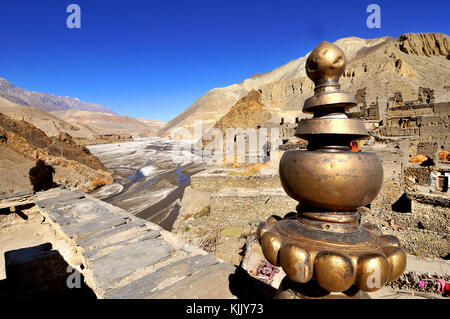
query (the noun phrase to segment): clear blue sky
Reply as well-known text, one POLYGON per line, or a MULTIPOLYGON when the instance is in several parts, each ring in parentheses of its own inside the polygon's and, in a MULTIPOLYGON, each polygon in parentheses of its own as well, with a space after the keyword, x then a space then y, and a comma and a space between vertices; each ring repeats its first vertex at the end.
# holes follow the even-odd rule
POLYGON ((355 36, 366 38, 389 36, 395 37, 408 32, 441 32, 449 34, 450 1, 439 0, 421 1, 337 0, 327 1, 278 0, 274 1, 218 0, 198 1, 150 0, 0 0, 0 75, 15 85, 29 90, 75 97, 87 102, 102 104, 124 115, 167 121, 176 116, 210 89, 239 82, 258 72, 266 72, 304 55, 323 40, 334 41, 342 37, 355 36), (81 8, 81 29, 69 29, 66 25, 66 6, 76 2, 81 8), (381 6, 381 29, 368 29, 366 8, 371 2, 381 6))

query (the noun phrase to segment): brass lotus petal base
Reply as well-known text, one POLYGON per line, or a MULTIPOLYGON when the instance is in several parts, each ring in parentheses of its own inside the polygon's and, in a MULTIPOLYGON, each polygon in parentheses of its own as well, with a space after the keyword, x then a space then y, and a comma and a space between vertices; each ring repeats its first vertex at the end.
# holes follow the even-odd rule
POLYGON ((375 291, 384 286, 386 282, 397 279, 402 273, 406 266, 406 255, 400 247, 400 243, 396 237, 388 235, 381 235, 378 231, 358 225, 353 222, 343 223, 328 221, 318 221, 319 224, 352 224, 353 230, 326 230, 320 227, 313 227, 304 224, 300 213, 297 217, 278 220, 272 219, 259 225, 257 235, 265 257, 271 264, 282 267, 290 281, 294 283, 303 284, 314 281, 326 292, 344 292, 354 287, 367 292, 375 291))

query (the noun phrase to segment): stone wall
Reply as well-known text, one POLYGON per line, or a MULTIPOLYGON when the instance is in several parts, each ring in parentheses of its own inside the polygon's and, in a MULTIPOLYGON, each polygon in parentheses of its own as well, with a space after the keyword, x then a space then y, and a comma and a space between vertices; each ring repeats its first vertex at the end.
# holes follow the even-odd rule
POLYGON ((405 212, 385 211, 386 212, 380 211, 385 219, 391 219, 392 223, 403 228, 412 228, 426 230, 438 233, 450 233, 450 210, 447 205, 448 205, 450 201, 438 196, 430 197, 433 195, 420 195, 408 194, 407 198, 410 202, 411 206, 411 210, 405 212))
POLYGON ((1 293, 7 291, 17 296, 28 298, 59 298, 63 297, 68 298, 83 298, 95 297, 92 292, 89 295, 89 289, 82 283, 80 278, 78 289, 70 289, 67 284, 68 276, 72 274, 72 271, 68 272, 70 268, 65 260, 58 250, 54 249, 51 243, 47 242, 36 246, 17 249, 5 252, 4 257, 5 258, 6 286, 0 288, 1 293))
MULTIPOLYGON (((425 167, 417 166, 413 165, 415 166, 411 166, 405 168, 404 171, 406 179, 417 185, 427 186, 430 185, 430 174, 433 168, 429 167, 425 167)), ((422 154, 424 153, 420 153, 418 154, 422 154)))
POLYGON ((431 231, 412 228, 403 228, 399 229, 389 230, 383 231, 384 234, 388 234, 396 236, 400 240, 402 248, 409 254, 415 255, 421 257, 433 257, 448 258, 450 242, 448 234, 436 233, 431 231))
POLYGON ((424 140, 439 140, 445 143, 450 137, 450 132, 449 128, 450 122, 450 102, 440 103, 427 102, 430 94, 426 89, 420 88, 418 96, 419 101, 407 102, 403 105, 397 105, 388 108, 385 117, 385 126, 381 128, 380 133, 385 136, 418 136, 424 140))
MULTIPOLYGON (((211 193, 209 210, 203 213, 199 212, 190 216, 186 215, 177 219, 174 231, 193 242, 200 242, 213 239, 211 234, 217 233, 214 239, 213 247, 209 247, 217 257, 225 261, 238 265, 242 256, 242 250, 246 242, 246 238, 254 234, 259 223, 265 220, 272 215, 284 215, 295 210, 298 202, 288 197, 282 188, 271 188, 267 189, 259 188, 250 189, 246 188, 225 188, 217 192, 211 193)), ((191 190, 187 193, 192 200, 195 195, 196 190, 191 190)))
POLYGON ((412 128, 408 127, 404 128, 390 127, 382 127, 381 130, 381 134, 384 136, 419 136, 420 134, 420 129, 418 128, 412 128))
POLYGON ((433 159, 434 156, 438 149, 438 144, 435 142, 419 142, 417 145, 417 154, 425 155, 432 159, 433 159))
POLYGON ((418 118, 418 124, 423 125, 421 126, 440 125, 448 125, 449 123, 449 115, 429 115, 425 116, 422 116, 418 118))
POLYGON ((436 103, 433 105, 433 109, 434 113, 440 114, 441 113, 448 114, 446 115, 450 114, 450 102, 445 102, 443 103, 436 103))
POLYGON ((412 104, 414 105, 401 105, 395 106, 388 108, 386 114, 388 117, 397 116, 403 116, 407 117, 412 116, 433 115, 434 113, 432 104, 422 104, 416 105, 412 104))
POLYGON ((384 180, 390 180, 394 179, 398 182, 402 172, 404 163, 408 162, 409 148, 409 140, 405 140, 407 139, 389 143, 378 143, 371 145, 366 144, 362 146, 362 152, 375 152, 382 162, 384 174, 384 180))
POLYGON ((253 189, 250 191, 243 190, 239 188, 228 188, 212 195, 210 203, 211 210, 216 214, 223 213, 235 213, 227 220, 232 220, 237 223, 244 213, 247 219, 250 215, 259 216, 259 220, 266 220, 270 215, 285 212, 295 211, 298 202, 289 197, 282 188, 260 189, 262 188, 253 189))
POLYGON ((411 120, 410 125, 404 127, 400 127, 397 124, 398 119, 396 118, 390 119, 388 125, 381 128, 381 134, 385 136, 419 136, 424 138, 433 137, 446 137, 450 135, 448 127, 450 122, 448 115, 434 115, 420 116, 414 119, 414 121, 409 117, 405 115, 405 118, 410 118, 411 120))
POLYGON ((365 210, 365 214, 362 214, 362 223, 374 223, 381 227, 384 234, 390 234, 398 237, 402 246, 407 253, 424 257, 433 257, 448 258, 450 251, 450 230, 450 210, 447 203, 425 202, 418 199, 418 197, 409 196, 406 200, 410 200, 411 210, 404 212, 396 212, 392 210, 374 208, 372 204, 372 210, 365 210))
POLYGON ((441 233, 450 233, 450 211, 449 207, 423 202, 413 199, 412 202, 412 208, 411 217, 405 218, 405 222, 407 222, 411 225, 421 229, 425 229, 441 233))
POLYGON ((242 248, 245 244, 247 235, 254 233, 259 223, 274 214, 279 215, 294 211, 298 203, 289 197, 282 188, 278 173, 274 168, 278 166, 278 159, 283 152, 274 152, 270 166, 264 167, 255 175, 245 174, 245 169, 240 168, 212 168, 192 176, 190 187, 186 188, 182 200, 180 214, 175 221, 173 231, 181 235, 191 242, 199 242, 221 259, 238 265, 241 259, 242 248), (269 170, 265 173, 261 173, 265 169, 269 170))
POLYGON ((436 137, 432 138, 430 137, 427 141, 423 138, 410 139, 409 154, 410 157, 413 157, 419 154, 428 156, 431 160, 432 158, 436 165, 439 160, 439 156, 438 151, 450 149, 450 139, 440 137, 436 137))
POLYGON ((419 135, 423 138, 429 138, 434 139, 439 137, 443 137, 445 138, 449 136, 450 136, 449 128, 447 123, 447 125, 434 125, 422 127, 420 128, 419 135))
POLYGON ((217 191, 224 188, 237 187, 243 188, 266 187, 281 187, 281 183, 278 174, 266 175, 245 176, 233 175, 233 172, 239 172, 235 169, 223 168, 217 168, 204 171, 195 175, 191 176, 191 186, 195 189, 203 191, 217 191))

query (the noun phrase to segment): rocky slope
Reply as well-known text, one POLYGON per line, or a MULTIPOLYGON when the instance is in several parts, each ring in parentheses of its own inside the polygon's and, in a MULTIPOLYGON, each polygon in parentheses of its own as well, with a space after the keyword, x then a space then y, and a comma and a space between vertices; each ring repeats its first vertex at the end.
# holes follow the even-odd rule
POLYGON ((253 89, 248 95, 242 98, 232 107, 230 111, 221 118, 213 127, 219 128, 224 134, 227 128, 241 128, 245 129, 252 128, 256 129, 259 124, 271 118, 271 114, 263 108, 265 107, 261 102, 261 94, 253 89))
POLYGON ((235 103, 229 112, 227 113, 216 122, 212 129, 206 130, 204 137, 201 141, 198 141, 198 145, 203 148, 208 144, 215 140, 215 132, 212 130, 215 128, 219 129, 224 137, 226 136, 226 128, 240 128, 245 130, 250 128, 257 129, 260 124, 268 120, 273 116, 270 112, 269 113, 261 102, 261 96, 258 91, 252 90, 249 94, 243 97, 235 103))
MULTIPOLYGON (((409 33, 396 38, 384 37, 377 39, 362 39, 354 37, 339 39, 333 43, 342 48, 346 55, 347 65, 346 71, 340 82, 343 89, 354 94, 359 90, 366 90, 366 103, 373 101, 378 97, 381 104, 397 91, 401 91, 405 100, 417 100, 418 87, 424 87, 434 89, 436 102, 449 100, 448 83, 448 75, 450 71, 449 46, 449 36, 441 33, 421 33, 417 34, 409 33)), ((222 88, 217 88, 209 91, 183 112, 169 122, 157 133, 161 136, 171 136, 176 128, 186 127, 193 133, 194 120, 203 120, 203 129, 208 129, 224 116, 239 99, 245 96, 252 90, 257 90, 261 95, 261 101, 267 110, 273 114, 272 121, 277 122, 281 117, 288 118, 292 121, 297 117, 303 117, 301 110, 304 100, 313 94, 313 83, 306 76, 304 68, 308 55, 292 61, 270 72, 262 74, 257 74, 237 84, 222 88)))
POLYGON ((399 46, 401 51, 407 54, 419 56, 423 55, 428 57, 433 56, 443 56, 449 58, 449 42, 448 38, 438 33, 430 33, 426 34, 422 33, 419 34, 410 33, 402 35, 398 38, 399 46))
POLYGON ((63 154, 63 156, 70 160, 75 160, 94 169, 99 169, 106 170, 105 166, 95 157, 94 157, 86 147, 76 144, 69 135, 65 134, 64 133, 57 137, 48 137, 45 133, 26 122, 14 120, 0 113, 0 127, 5 135, 6 134, 10 133, 26 142, 26 145, 19 145, 21 152, 31 156, 31 154, 25 151, 26 148, 31 147, 37 150, 38 148, 44 149, 46 153, 56 156, 63 154))
POLYGON ((142 118, 138 118, 137 120, 142 123, 146 125, 154 135, 165 125, 165 122, 160 121, 156 120, 150 120, 142 118))
POLYGON ((112 182, 112 176, 98 159, 90 153, 87 148, 76 144, 69 135, 63 133, 57 137, 49 137, 43 131, 24 121, 12 119, 0 113, 0 194, 23 190, 32 188, 28 178, 28 172, 38 158, 42 159, 55 168, 55 176, 54 181, 59 184, 61 183, 69 187, 76 187, 88 191, 112 182))

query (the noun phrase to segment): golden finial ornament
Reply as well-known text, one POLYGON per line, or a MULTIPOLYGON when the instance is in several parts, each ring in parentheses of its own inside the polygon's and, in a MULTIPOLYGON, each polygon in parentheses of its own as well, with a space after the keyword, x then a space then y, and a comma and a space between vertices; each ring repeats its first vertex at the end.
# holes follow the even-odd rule
POLYGON ((296 214, 288 214, 286 218, 272 217, 258 226, 257 236, 265 257, 271 264, 282 267, 286 275, 278 289, 277 298, 360 298, 360 291, 376 291, 402 274, 406 266, 406 256, 397 237, 383 234, 375 227, 361 225, 358 208, 367 205, 377 196, 383 182, 383 166, 375 153, 351 151, 351 141, 367 137, 368 133, 362 120, 348 118, 344 111, 356 105, 354 95, 340 91, 339 79, 345 69, 346 61, 344 52, 334 44, 324 41, 310 53, 305 66, 307 75, 315 84, 314 95, 305 101, 302 111, 313 114, 313 118, 301 120, 295 135, 308 141, 307 150, 296 150, 286 151, 281 158, 279 170, 282 186, 289 196, 299 201, 296 214))

